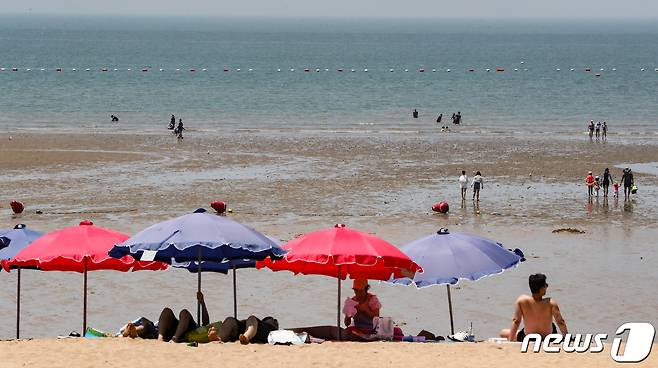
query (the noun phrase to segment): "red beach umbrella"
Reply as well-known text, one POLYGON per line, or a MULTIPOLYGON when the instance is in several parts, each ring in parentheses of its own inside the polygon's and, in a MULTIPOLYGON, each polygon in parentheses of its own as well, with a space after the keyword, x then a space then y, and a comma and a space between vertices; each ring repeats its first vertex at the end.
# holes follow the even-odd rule
POLYGON ((340 329, 341 280, 349 277, 354 279, 358 278, 382 280, 387 280, 398 275, 413 275, 422 269, 418 265, 396 247, 382 239, 370 234, 349 228, 342 224, 337 224, 333 228, 317 231, 302 235, 281 246, 289 252, 280 260, 267 259, 256 264, 258 268, 266 267, 276 271, 287 270, 295 273, 324 275, 338 278, 338 298, 337 325, 340 329))
POLYGON ((167 268, 166 264, 159 262, 147 262, 137 261, 130 256, 125 256, 120 259, 110 257, 108 253, 115 244, 121 243, 128 239, 128 235, 112 230, 96 226, 89 220, 81 221, 79 226, 65 228, 45 235, 30 244, 19 252, 12 260, 7 263, 9 267, 28 267, 37 268, 44 271, 60 271, 79 272, 84 274, 83 323, 82 335, 86 330, 87 290, 87 272, 97 270, 114 270, 124 272, 142 270, 162 270, 167 268))

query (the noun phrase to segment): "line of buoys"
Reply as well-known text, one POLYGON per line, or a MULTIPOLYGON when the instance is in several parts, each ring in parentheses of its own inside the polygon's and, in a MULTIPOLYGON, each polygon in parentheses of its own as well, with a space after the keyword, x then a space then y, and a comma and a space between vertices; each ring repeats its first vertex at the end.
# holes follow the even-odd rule
MULTIPOLYGON (((46 68, 21 68, 15 67, 0 67, 0 72, 9 71, 15 72, 24 71, 28 72, 35 70, 45 71, 52 70, 56 72, 65 72, 64 68, 60 67, 56 67, 52 69, 46 68)), ((359 71, 366 73, 373 71, 367 67, 360 70, 353 68, 340 67, 335 70, 340 73, 348 71, 352 73, 359 71)), ((586 67, 582 70, 586 72, 603 72, 607 70, 616 72, 618 68, 598 68, 586 67)), ((107 72, 111 70, 118 71, 122 69, 115 68, 111 69, 107 67, 101 67, 99 68, 89 68, 79 69, 88 72, 94 71, 107 72)), ((329 72, 330 68, 315 68, 305 67, 301 70, 305 72, 310 72, 314 71, 317 73, 324 71, 329 72)), ((505 67, 498 67, 494 68, 484 68, 483 71, 488 72, 505 72, 505 67)), ((224 67, 222 72, 231 72, 229 71, 242 72, 241 68, 232 69, 228 67, 224 67)), ((209 70, 206 68, 199 69, 197 68, 190 68, 186 71, 193 72, 201 71, 205 72, 209 70)), ((418 73, 424 73, 430 70, 424 67, 419 67, 417 70, 418 73)), ((472 73, 478 70, 474 67, 469 67, 464 70, 472 73)), ((147 72, 151 71, 151 67, 144 67, 139 69, 143 72, 147 72)), ((527 68, 520 69, 514 68, 510 70, 517 72, 521 70, 528 71, 527 68)), ((165 67, 156 69, 161 72, 166 72, 165 67)), ((78 68, 70 68, 70 72, 77 72, 78 68)), ((389 67, 388 72, 392 73, 397 70, 389 67)), ((173 69, 169 69, 178 72, 182 70, 180 67, 173 69)), ((563 70, 557 66, 554 70, 558 72, 563 70)), ((648 69, 645 67, 639 69, 642 73, 648 69)), ((449 68, 442 70, 445 72, 450 72, 453 70, 449 68)), ((256 70, 253 68, 248 68, 247 71, 252 72, 256 70)), ((439 70, 433 67, 431 71, 435 73, 439 70)), ((411 70, 404 67, 403 72, 408 72, 411 70)), ((576 68, 568 68, 571 72, 576 71, 576 68)), ((282 68, 277 68, 275 72, 281 72, 282 68)), ((123 70, 130 72, 132 68, 128 68, 123 70)), ((289 71, 294 72, 296 68, 290 68, 289 71)), ((654 69, 658 73, 658 67, 654 69)))

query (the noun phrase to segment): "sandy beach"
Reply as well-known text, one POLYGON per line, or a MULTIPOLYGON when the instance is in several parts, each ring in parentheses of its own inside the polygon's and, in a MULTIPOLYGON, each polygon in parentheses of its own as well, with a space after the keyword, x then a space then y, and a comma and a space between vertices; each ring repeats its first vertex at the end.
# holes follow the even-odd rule
MULTIPOLYGON (((44 367, 102 367, 149 366, 170 367, 224 364, 238 364, 249 367, 266 365, 270 367, 289 367, 293 364, 302 367, 317 366, 321 367, 424 366, 439 365, 443 367, 492 366, 492 361, 497 366, 567 367, 607 367, 618 366, 605 351, 599 354, 586 353, 580 354, 524 354, 519 352, 518 344, 492 344, 488 343, 470 344, 372 343, 324 343, 320 345, 284 346, 224 344, 214 343, 192 347, 181 344, 158 343, 153 341, 117 339, 107 340, 72 340, 62 341, 44 340, 4 342, 0 346, 0 353, 3 358, 3 367, 11 368, 27 366, 44 367)), ((655 367, 658 363, 655 354, 636 366, 655 367)))
MULTIPOLYGON (((551 286, 549 294, 557 299, 571 331, 612 334, 625 321, 646 321, 658 326, 658 296, 649 290, 658 283, 656 237, 658 178, 653 174, 635 172, 640 192, 632 201, 599 198, 588 201, 583 180, 588 169, 600 174, 608 166, 618 181, 622 171, 614 165, 658 162, 658 147, 655 137, 622 143, 612 138, 606 143, 589 142, 585 136, 562 138, 522 135, 482 136, 456 133, 435 135, 299 133, 227 131, 221 132, 189 131, 181 143, 166 132, 118 133, 100 130, 81 133, 33 131, 16 131, 0 133, 0 157, 2 197, 0 201, 0 228, 22 223, 43 231, 74 225, 87 217, 99 225, 132 234, 153 223, 184 214, 215 200, 227 200, 234 219, 284 241, 311 230, 344 223, 402 245, 444 227, 497 239, 509 248, 523 248, 528 260, 515 269, 475 282, 463 281, 453 288, 456 330, 465 330, 473 323, 474 334, 481 339, 497 336, 498 329, 509 327, 515 297, 526 292, 529 273, 546 272, 551 286), (471 178, 478 169, 486 179, 479 206, 469 200, 460 204, 457 177, 463 168, 471 178), (431 213, 431 204, 446 199, 452 208, 447 216, 431 213), (10 199, 22 200, 28 207, 23 215, 12 215, 8 205, 10 199), (552 230, 570 227, 581 229, 584 234, 555 234, 552 230)), ((247 347, 214 344, 194 348, 144 341, 58 341, 0 342, 3 366, 13 367, 29 361, 49 366, 125 365, 127 360, 174 366, 168 357, 201 364, 219 357, 237 362, 247 348, 255 361, 266 360, 273 366, 320 359, 324 366, 354 365, 354 356, 368 356, 367 365, 436 364, 446 365, 529 364, 540 366, 608 366, 614 363, 607 354, 557 355, 518 354, 518 346, 483 344, 439 345, 417 344, 329 344, 299 347, 247 347)), ((124 322, 143 316, 155 319, 162 307, 195 308, 196 275, 172 269, 160 272, 96 272, 89 274, 89 325, 103 331, 116 331, 124 322)), ((336 279, 243 269, 238 274, 239 315, 275 315, 284 327, 335 323, 336 279)), ((22 273, 22 337, 49 338, 81 329, 82 279, 79 274, 27 271, 22 273)), ((423 328, 444 336, 450 333, 445 287, 417 289, 373 283, 373 291, 383 303, 382 313, 393 318, 407 334, 415 334, 423 328)), ((220 274, 203 274, 204 289, 212 321, 232 314, 231 278, 220 274)), ((15 335, 15 274, 0 273, 0 338, 9 339, 15 335)), ((655 353, 645 364, 656 365, 655 353)), ((344 296, 351 290, 344 282, 344 296)))

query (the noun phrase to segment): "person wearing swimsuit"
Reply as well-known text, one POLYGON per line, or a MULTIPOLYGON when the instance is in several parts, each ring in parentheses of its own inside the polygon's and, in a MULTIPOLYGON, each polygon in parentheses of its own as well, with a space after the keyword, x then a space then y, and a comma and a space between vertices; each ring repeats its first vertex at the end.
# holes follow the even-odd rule
POLYGON ((539 334, 543 338, 552 333, 557 333, 556 323, 559 328, 561 335, 567 335, 568 329, 565 321, 562 316, 558 305, 554 298, 545 297, 548 286, 545 274, 534 274, 529 276, 529 285, 532 295, 522 295, 516 300, 514 315, 512 319, 512 324, 510 329, 504 329, 500 331, 500 337, 506 338, 510 341, 523 341, 526 335, 531 334, 539 334), (525 327, 519 330, 522 321, 525 327))

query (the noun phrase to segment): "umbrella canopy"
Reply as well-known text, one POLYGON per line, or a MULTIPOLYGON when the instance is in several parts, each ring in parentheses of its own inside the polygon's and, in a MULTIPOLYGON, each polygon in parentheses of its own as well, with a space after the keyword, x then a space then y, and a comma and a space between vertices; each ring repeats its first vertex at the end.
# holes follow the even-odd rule
POLYGON ((333 228, 312 232, 296 238, 281 247, 289 252, 280 260, 266 260, 258 263, 258 267, 267 267, 275 271, 286 270, 296 273, 323 275, 344 279, 348 277, 369 279, 388 280, 391 276, 400 277, 412 275, 421 268, 396 247, 382 239, 370 234, 349 228, 342 224, 337 224, 333 228))
MULTIPOLYGON (((227 274, 229 270, 247 268, 256 268, 256 259, 225 259, 220 262, 206 261, 202 261, 200 264, 198 261, 180 262, 173 261, 171 265, 176 268, 182 268, 187 270, 192 273, 196 273, 200 271, 205 272, 217 272, 227 274)), ((267 235, 265 236, 272 241, 279 249, 281 246, 281 242, 267 235)))
POLYGON ((401 247, 402 251, 422 267, 423 272, 416 273, 413 278, 404 277, 392 280, 393 283, 407 284, 415 284, 418 288, 442 284, 456 284, 461 279, 477 280, 483 277, 503 272, 504 270, 515 266, 522 260, 522 256, 506 249, 499 243, 492 240, 473 235, 462 233, 452 233, 445 229, 441 229, 436 233, 420 239, 401 247))
MULTIPOLYGON (((226 273, 233 268, 234 296, 234 314, 237 319, 237 305, 235 268, 254 267, 255 261, 264 259, 268 257, 279 258, 286 253, 275 241, 249 227, 222 216, 207 213, 201 208, 192 213, 150 226, 112 249, 109 254, 117 258, 129 254, 138 259, 157 260, 171 264, 175 267, 188 269, 189 271, 198 273, 197 289, 201 292, 201 272, 208 271, 226 273)), ((200 321, 200 304, 197 304, 197 321, 200 321)))
POLYGON ((412 276, 421 269, 416 263, 393 245, 373 235, 356 230, 348 228, 343 224, 337 224, 333 228, 312 232, 299 237, 281 246, 289 252, 280 260, 267 260, 257 263, 257 267, 267 267, 275 271, 287 270, 299 274, 311 274, 331 276, 338 278, 337 301, 337 327, 340 332, 341 284, 341 280, 347 277, 356 278, 386 280, 392 277, 412 276))
MULTIPOLYGON (((0 250, 0 262, 3 268, 9 273, 9 267, 6 263, 17 254, 21 250, 34 241, 43 235, 42 233, 29 229, 23 224, 18 224, 12 229, 8 229, 0 230, 0 240, 4 240, 6 244, 4 248, 0 250)), ((21 269, 18 267, 17 276, 16 321, 16 338, 20 339, 20 305, 21 273, 21 269)))
POLYGON ((41 237, 43 234, 39 232, 29 229, 23 224, 17 224, 13 229, 4 229, 0 230, 0 239, 6 239, 6 247, 0 247, 0 262, 2 263, 2 267, 9 271, 8 265, 6 266, 8 260, 11 260, 17 253, 35 240, 41 237))
POLYGON ((167 265, 157 262, 138 262, 130 256, 125 256, 118 259, 112 258, 107 254, 113 245, 129 239, 127 235, 116 231, 96 226, 90 220, 81 221, 79 226, 70 227, 47 234, 38 239, 23 249, 7 264, 11 267, 15 266, 26 267, 36 267, 45 271, 64 271, 81 272, 99 270, 115 270, 119 271, 140 270, 158 270, 165 269, 167 265))
POLYGON ((112 258, 107 254, 113 245, 121 242, 129 238, 126 234, 96 226, 91 221, 85 220, 77 226, 65 228, 42 236, 18 252, 13 259, 7 262, 7 267, 27 267, 38 268, 44 271, 68 271, 84 273, 83 284, 83 327, 82 334, 84 335, 86 328, 87 286, 87 272, 95 270, 115 270, 119 271, 140 270, 160 270, 168 268, 166 264, 159 262, 138 262, 130 256, 124 256, 119 259, 112 258))
POLYGON ((424 272, 417 273, 412 277, 405 277, 389 280, 391 283, 407 285, 412 284, 419 288, 435 285, 446 284, 447 288, 451 330, 454 335, 454 326, 450 285, 455 284, 461 279, 477 280, 483 277, 500 273, 509 268, 516 266, 519 262, 524 261, 523 254, 518 248, 514 251, 505 249, 502 244, 492 240, 473 235, 461 233, 451 233, 446 229, 441 229, 436 233, 417 240, 402 247, 401 250, 419 264, 424 272))
POLYGON ((231 220, 225 217, 203 212, 197 212, 155 224, 143 230, 134 236, 113 248, 109 255, 118 258, 129 254, 138 259, 151 259, 169 263, 175 262, 206 261, 221 262, 232 259, 256 259, 260 260, 270 256, 279 257, 286 253, 278 245, 264 235, 249 227, 231 220))

